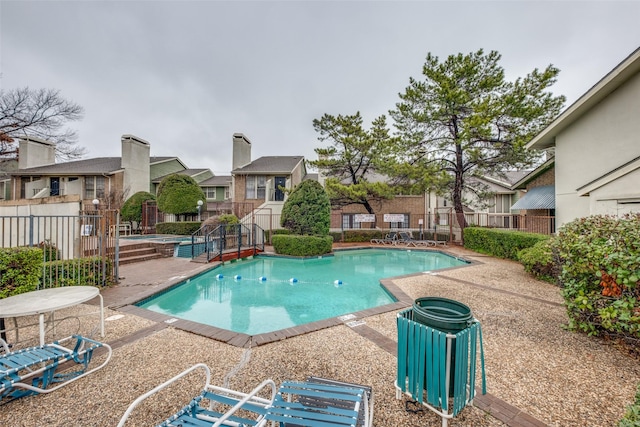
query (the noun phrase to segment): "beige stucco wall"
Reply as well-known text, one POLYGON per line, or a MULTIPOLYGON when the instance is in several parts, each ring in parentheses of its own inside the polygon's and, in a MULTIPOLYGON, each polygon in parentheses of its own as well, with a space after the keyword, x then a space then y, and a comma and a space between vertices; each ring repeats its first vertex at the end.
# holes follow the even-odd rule
POLYGON ((628 213, 635 213, 640 212, 640 168, 616 180, 595 190, 590 193, 590 210, 592 214, 596 214, 615 215, 619 216, 628 213))
MULTIPOLYGON (((557 224, 559 226, 576 218, 587 216, 596 212, 591 212, 592 204, 588 197, 580 197, 576 190, 635 158, 640 157, 640 74, 636 74, 633 78, 620 87, 556 137, 555 146, 556 163, 555 168, 556 202, 557 224)), ((604 186, 599 197, 606 197, 606 192, 615 187, 604 186)), ((640 198, 640 184, 635 180, 634 191, 640 198)))
POLYGON ((55 144, 39 138, 31 137, 19 139, 19 163, 18 168, 22 169, 55 164, 55 144))
POLYGON ((150 169, 150 146, 148 142, 130 135, 123 135, 121 139, 122 151, 122 156, 121 165, 124 171, 122 186, 122 190, 127 192, 128 198, 137 192, 144 191, 149 191, 150 169))

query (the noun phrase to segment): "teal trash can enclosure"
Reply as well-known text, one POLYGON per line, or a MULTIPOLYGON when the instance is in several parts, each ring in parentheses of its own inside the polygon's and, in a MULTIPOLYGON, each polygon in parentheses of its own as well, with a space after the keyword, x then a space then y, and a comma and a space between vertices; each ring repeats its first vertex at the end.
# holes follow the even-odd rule
POLYGON ((413 307, 413 315, 415 321, 439 330, 445 332, 449 332, 454 334, 470 326, 473 320, 471 309, 463 303, 449 299, 437 297, 423 297, 415 300, 413 307))
POLYGON ((466 405, 470 404, 475 396, 475 387, 478 344, 480 349, 482 388, 482 394, 486 394, 486 380, 484 366, 484 358, 480 323, 471 316, 471 310, 462 304, 452 300, 440 299, 436 300, 419 298, 412 308, 403 311, 397 314, 398 342, 397 377, 395 382, 398 400, 403 393, 441 416, 443 426, 447 426, 447 420, 457 415, 466 405), (434 315, 434 310, 426 307, 436 305, 435 315, 436 319, 427 319, 425 324, 424 311, 430 312, 427 317, 434 315), (445 321, 437 326, 447 330, 438 329, 430 325, 445 321))
MULTIPOLYGON (((417 322, 441 331, 454 334, 470 326, 473 320, 473 316, 470 308, 466 305, 460 302, 446 298, 436 297, 423 297, 415 300, 413 306, 413 320, 417 322)), ((455 346, 456 340, 452 337, 451 365, 455 367, 455 346)), ((455 370, 450 370, 450 384, 455 384, 455 370)), ((453 397, 454 388, 449 388, 449 397, 453 397)))

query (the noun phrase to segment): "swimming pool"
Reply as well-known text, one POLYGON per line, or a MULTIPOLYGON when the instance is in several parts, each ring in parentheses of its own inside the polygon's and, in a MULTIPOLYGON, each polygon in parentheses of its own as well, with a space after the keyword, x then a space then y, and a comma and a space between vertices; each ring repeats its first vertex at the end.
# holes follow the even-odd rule
POLYGON ((465 261, 440 252, 385 249, 362 249, 336 252, 334 256, 306 259, 296 259, 268 256, 262 256, 221 266, 189 279, 158 295, 145 300, 135 305, 155 312, 244 334, 253 335, 274 331, 393 303, 394 299, 380 284, 380 279, 427 271, 466 265, 465 261))

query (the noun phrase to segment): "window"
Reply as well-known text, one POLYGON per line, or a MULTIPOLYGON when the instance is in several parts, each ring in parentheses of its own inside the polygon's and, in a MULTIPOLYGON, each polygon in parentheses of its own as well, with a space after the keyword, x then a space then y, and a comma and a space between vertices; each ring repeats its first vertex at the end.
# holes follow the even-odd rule
POLYGON ((226 188, 225 186, 225 190, 224 199, 227 200, 231 198, 231 196, 230 188, 228 185, 226 188))
POLYGON ((84 197, 85 199, 104 198, 105 194, 105 176, 86 176, 85 179, 85 192, 84 197))
POLYGON ((264 176, 257 176, 257 197, 255 198, 261 199, 265 199, 266 193, 266 177, 264 176))
POLYGON ((262 175, 258 176, 247 176, 246 180, 245 195, 245 199, 265 199, 266 193, 266 177, 262 175))
POLYGON ((391 222, 390 225, 391 229, 404 229, 409 228, 409 221, 410 215, 408 214, 397 214, 399 215, 403 215, 405 219, 401 222, 391 222))
POLYGON ((217 198, 217 194, 216 187, 206 187, 202 189, 205 191, 206 198, 209 199, 215 199, 217 198))
POLYGON ((361 228, 361 223, 357 222, 355 222, 355 214, 342 214, 342 229, 357 229, 361 228))

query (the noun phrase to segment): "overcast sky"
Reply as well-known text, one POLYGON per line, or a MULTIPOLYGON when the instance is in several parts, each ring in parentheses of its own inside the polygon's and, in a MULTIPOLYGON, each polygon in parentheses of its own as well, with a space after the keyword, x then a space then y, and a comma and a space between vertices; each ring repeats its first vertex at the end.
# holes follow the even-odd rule
POLYGON ((150 142, 152 156, 178 156, 189 168, 209 168, 217 175, 229 174, 231 167, 231 144, 233 132, 242 132, 252 141, 252 158, 268 155, 302 155, 315 160, 314 148, 326 146, 318 140, 311 122, 325 113, 334 115, 361 112, 368 127, 373 119, 393 108, 412 77, 419 78, 428 51, 444 59, 451 54, 498 50, 509 81, 550 64, 562 69, 553 93, 566 95, 567 107, 640 45, 640 1, 442 1, 171 1, 0 1, 0 87, 5 90, 21 87, 59 89, 62 96, 85 107, 84 120, 70 124, 79 133, 79 145, 88 149, 87 157, 120 156, 120 136, 131 133, 150 142))

